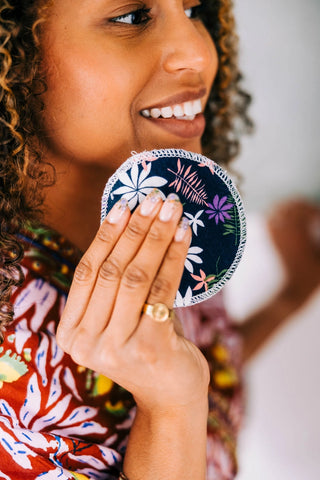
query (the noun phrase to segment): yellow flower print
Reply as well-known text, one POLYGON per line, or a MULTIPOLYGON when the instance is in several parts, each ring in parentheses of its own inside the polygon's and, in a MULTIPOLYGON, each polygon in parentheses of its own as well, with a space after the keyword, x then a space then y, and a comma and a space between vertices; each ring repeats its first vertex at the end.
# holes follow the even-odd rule
POLYGON ((94 385, 92 393, 93 396, 97 396, 104 395, 110 392, 114 384, 112 380, 109 379, 109 378, 102 375, 98 375, 94 380, 94 385))
POLYGON ((226 368, 216 371, 213 376, 216 386, 221 389, 226 389, 235 387, 238 383, 239 381, 237 373, 235 369, 231 367, 226 367, 226 368))
POLYGON ((114 415, 119 415, 121 416, 125 414, 126 413, 126 409, 122 401, 118 401, 116 404, 112 404, 110 401, 106 401, 108 402, 105 402, 105 407, 108 412, 114 415))
POLYGON ((25 348, 23 351, 23 356, 26 361, 29 362, 31 361, 31 348, 25 348))
MULTIPOLYGON (((28 368, 24 361, 22 361, 21 357, 14 353, 10 350, 7 350, 4 355, 0 357, 0 388, 2 388, 4 382, 11 383, 16 381, 28 371, 28 368)), ((0 350, 0 354, 5 350, 1 346, 0 350)))
POLYGON ((219 362, 222 363, 226 363, 230 361, 230 355, 228 351, 224 346, 220 344, 217 344, 213 346, 212 350, 212 354, 215 359, 219 362))
POLYGON ((90 480, 89 477, 86 476, 82 474, 73 472, 70 472, 74 478, 76 480, 90 480))

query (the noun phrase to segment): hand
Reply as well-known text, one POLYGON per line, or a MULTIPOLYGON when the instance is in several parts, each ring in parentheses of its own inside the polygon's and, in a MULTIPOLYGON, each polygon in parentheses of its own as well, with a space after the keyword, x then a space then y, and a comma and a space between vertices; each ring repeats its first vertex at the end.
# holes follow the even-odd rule
POLYGON ((268 225, 273 241, 281 256, 287 273, 287 281, 285 289, 291 296, 293 301, 302 304, 320 284, 320 208, 317 206, 302 200, 293 200, 280 205, 270 217, 268 221, 268 225))
POLYGON ((185 339, 171 320, 159 324, 141 312, 145 302, 152 304, 160 302, 172 308, 183 270, 191 236, 190 227, 185 225, 177 226, 183 210, 177 196, 171 196, 163 203, 158 191, 153 191, 131 215, 127 206, 122 200, 115 205, 101 226, 94 240, 77 267, 67 302, 57 332, 57 340, 62 349, 69 353, 75 362, 107 376, 133 394, 138 405, 147 409, 172 407, 190 404, 206 397, 209 379, 209 372, 207 362, 197 347, 185 339))

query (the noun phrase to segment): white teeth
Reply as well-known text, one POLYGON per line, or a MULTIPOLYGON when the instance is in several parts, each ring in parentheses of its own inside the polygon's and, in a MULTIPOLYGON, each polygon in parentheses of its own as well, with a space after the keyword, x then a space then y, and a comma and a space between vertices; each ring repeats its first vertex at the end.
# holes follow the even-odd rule
POLYGON ((183 104, 179 104, 172 106, 168 106, 160 108, 145 109, 141 111, 142 116, 147 118, 151 117, 156 119, 160 117, 168 119, 174 117, 180 120, 193 120, 197 114, 202 113, 202 108, 201 101, 199 98, 198 100, 185 102, 183 104))
POLYGON ((184 113, 183 109, 181 105, 175 105, 173 109, 173 113, 175 117, 183 117, 184 113))
POLYGON ((202 112, 202 108, 201 101, 200 99, 193 101, 193 113, 194 115, 198 114, 202 112))
POLYGON ((193 115, 194 111, 193 113, 193 103, 191 102, 186 102, 183 104, 184 108, 184 112, 186 116, 190 116, 193 115))
POLYGON ((161 113, 160 109, 156 108, 152 108, 150 114, 151 112, 151 117, 154 118, 159 118, 161 114, 161 113))
POLYGON ((173 114, 173 110, 170 106, 168 107, 161 108, 161 116, 164 118, 171 118, 173 114))

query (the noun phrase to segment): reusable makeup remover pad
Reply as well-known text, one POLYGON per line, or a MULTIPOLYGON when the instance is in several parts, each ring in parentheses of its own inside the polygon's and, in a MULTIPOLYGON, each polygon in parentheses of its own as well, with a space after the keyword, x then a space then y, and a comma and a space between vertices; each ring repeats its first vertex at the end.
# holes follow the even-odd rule
POLYGON ((219 291, 234 272, 241 258, 245 244, 246 228, 245 215, 241 199, 233 182, 227 173, 213 161, 202 155, 183 150, 166 149, 141 152, 132 156, 120 166, 106 184, 102 199, 101 222, 112 207, 122 196, 126 198, 132 211, 138 206, 148 193, 157 187, 163 194, 163 199, 170 193, 177 193, 183 205, 184 215, 188 218, 192 229, 192 239, 188 253, 182 278, 175 301, 175 307, 188 306, 205 300, 219 291))

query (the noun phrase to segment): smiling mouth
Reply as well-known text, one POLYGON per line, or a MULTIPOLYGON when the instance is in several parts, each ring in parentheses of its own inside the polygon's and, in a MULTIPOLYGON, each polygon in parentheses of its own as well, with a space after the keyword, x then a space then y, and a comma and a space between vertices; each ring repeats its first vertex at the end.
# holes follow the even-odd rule
POLYGON ((141 111, 141 115, 146 118, 158 119, 159 118, 168 119, 173 118, 181 120, 193 121, 198 114, 202 112, 201 99, 196 99, 198 100, 184 102, 179 104, 176 104, 171 106, 167 106, 160 108, 155 107, 150 109, 145 109, 141 111))

